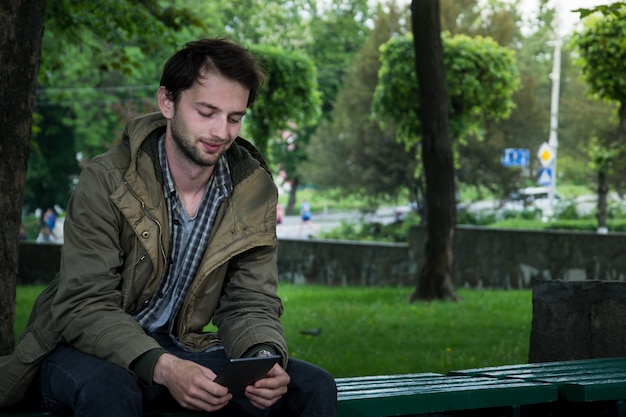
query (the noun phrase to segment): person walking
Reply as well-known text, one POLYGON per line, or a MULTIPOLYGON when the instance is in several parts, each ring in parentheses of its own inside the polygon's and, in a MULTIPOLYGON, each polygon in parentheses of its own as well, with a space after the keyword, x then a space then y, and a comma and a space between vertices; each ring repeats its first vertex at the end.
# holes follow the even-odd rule
POLYGON ((141 116, 127 124, 121 143, 91 161, 83 171, 67 207, 60 269, 51 284, 37 299, 27 327, 12 355, 0 357, 0 408, 23 400, 28 392, 36 393, 45 409, 58 414, 80 416, 141 416, 145 408, 157 406, 203 411, 213 415, 244 416, 335 416, 338 395, 332 375, 318 366, 289 357, 281 320, 283 305, 277 293, 277 261, 276 210, 278 194, 267 165, 256 148, 239 136, 244 115, 256 98, 264 75, 254 56, 244 47, 224 39, 204 39, 187 43, 166 62, 157 93, 159 112, 141 116), (281 360, 263 377, 245 388, 245 395, 237 398, 214 380, 231 358, 264 356, 279 355, 281 360), (217 328, 216 332, 203 330, 212 322, 217 328))
POLYGON ((315 233, 316 231, 311 218, 312 217, 311 208, 309 202, 305 199, 303 199, 300 206, 300 213, 301 221, 299 231, 300 234, 302 234, 303 228, 306 227, 312 232, 315 233))

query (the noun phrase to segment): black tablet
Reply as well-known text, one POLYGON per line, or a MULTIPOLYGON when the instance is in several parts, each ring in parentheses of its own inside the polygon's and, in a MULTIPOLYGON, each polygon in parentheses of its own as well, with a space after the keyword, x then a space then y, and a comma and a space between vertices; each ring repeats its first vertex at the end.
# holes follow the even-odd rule
POLYGON ((251 385, 258 380, 264 377, 268 372, 280 359, 280 355, 264 356, 245 358, 230 359, 228 364, 216 377, 214 381, 226 387, 228 387, 233 396, 243 396, 247 385, 251 385))

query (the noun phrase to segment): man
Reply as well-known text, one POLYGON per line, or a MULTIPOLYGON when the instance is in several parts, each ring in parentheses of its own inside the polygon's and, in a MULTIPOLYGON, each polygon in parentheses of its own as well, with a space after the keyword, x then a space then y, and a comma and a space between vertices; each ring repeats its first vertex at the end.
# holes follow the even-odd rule
POLYGON ((262 157, 248 142, 238 137, 244 115, 255 99, 263 76, 253 56, 243 47, 222 39, 206 39, 187 44, 166 62, 157 96, 160 112, 135 119, 126 128, 122 143, 92 161, 84 171, 68 205, 60 270, 50 287, 38 298, 27 328, 13 355, 0 358, 0 406, 16 403, 31 389, 40 394, 44 407, 55 413, 79 416, 140 416, 145 405, 162 407, 170 401, 188 409, 222 413, 226 415, 333 416, 336 412, 336 389, 333 378, 319 367, 289 358, 280 319, 283 308, 277 293, 276 189, 262 157), (236 398, 213 379, 231 357, 251 357, 278 354, 282 359, 261 379, 246 388, 244 397, 236 398), (202 331, 211 322, 219 329, 216 333, 202 331))

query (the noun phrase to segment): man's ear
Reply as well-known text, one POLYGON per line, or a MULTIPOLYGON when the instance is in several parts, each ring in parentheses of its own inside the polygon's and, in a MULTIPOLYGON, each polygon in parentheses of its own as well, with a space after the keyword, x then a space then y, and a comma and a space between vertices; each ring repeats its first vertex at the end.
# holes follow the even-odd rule
POLYGON ((157 93, 157 100, 159 108, 161 112, 166 119, 172 119, 174 112, 174 103, 169 94, 168 90, 164 86, 160 86, 157 93))

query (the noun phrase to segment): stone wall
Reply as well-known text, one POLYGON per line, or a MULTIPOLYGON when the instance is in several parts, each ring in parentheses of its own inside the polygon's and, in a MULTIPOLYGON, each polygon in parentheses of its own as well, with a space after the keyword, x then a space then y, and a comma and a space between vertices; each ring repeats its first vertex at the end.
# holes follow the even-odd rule
POLYGON ((280 244, 278 252, 278 262, 279 280, 283 282, 317 284, 337 286, 414 286, 417 270, 417 265, 408 254, 408 248, 407 244, 401 244, 343 241, 286 239, 280 239, 280 244))
MULTIPOLYGON (((476 288, 531 288, 533 282, 538 279, 575 281, 592 280, 626 281, 626 233, 599 234, 588 232, 544 231, 530 231, 458 226, 455 235, 455 285, 476 288)), ((424 228, 412 228, 410 235, 410 244, 394 244, 375 242, 363 242, 281 238, 278 253, 279 279, 284 282, 347 286, 353 285, 406 286, 416 285, 419 266, 422 262, 425 233, 424 228)), ((20 283, 48 282, 58 269, 61 245, 21 243, 18 279, 20 283)))
MULTIPOLYGON (((594 232, 560 231, 537 231, 458 226, 455 235, 455 284, 474 288, 481 287, 508 288, 531 288, 533 281, 538 279, 576 281, 591 280, 610 280, 625 281, 626 274, 626 234, 622 233, 598 234, 594 232)), ((415 229, 411 235, 411 246, 416 247, 423 247, 425 233, 420 229, 415 229)), ((422 252, 417 252, 416 262, 420 262, 422 252)))

